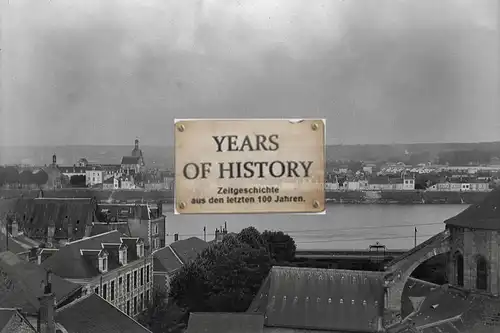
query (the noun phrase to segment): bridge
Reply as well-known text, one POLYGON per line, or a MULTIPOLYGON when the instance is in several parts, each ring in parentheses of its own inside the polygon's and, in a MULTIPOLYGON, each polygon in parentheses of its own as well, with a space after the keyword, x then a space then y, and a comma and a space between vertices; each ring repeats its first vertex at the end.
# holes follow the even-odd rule
POLYGON ((386 309, 394 313, 400 313, 401 309, 401 302, 403 290, 408 279, 417 267, 426 261, 438 255, 448 253, 451 249, 450 239, 451 235, 449 230, 445 230, 432 237, 388 263, 384 268, 387 273, 386 278, 386 284, 388 288, 386 309))

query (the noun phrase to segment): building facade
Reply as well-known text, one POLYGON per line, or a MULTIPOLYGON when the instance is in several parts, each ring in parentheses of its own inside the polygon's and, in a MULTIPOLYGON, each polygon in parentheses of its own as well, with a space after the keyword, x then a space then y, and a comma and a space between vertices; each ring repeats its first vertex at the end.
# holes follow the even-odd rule
POLYGON ((451 247, 448 263, 448 275, 451 284, 457 287, 486 293, 498 296, 500 292, 500 204, 500 193, 496 191, 491 193, 482 204, 471 206, 461 213, 445 222, 447 227, 450 231, 451 237, 450 243, 451 247))
POLYGON ((146 253, 143 240, 137 237, 125 237, 119 232, 115 230, 70 243, 53 253, 40 264, 45 268, 49 269, 57 275, 69 281, 82 286, 84 294, 96 293, 127 314, 133 317, 137 316, 145 307, 151 298, 151 293, 153 282, 153 269, 151 255, 146 253))

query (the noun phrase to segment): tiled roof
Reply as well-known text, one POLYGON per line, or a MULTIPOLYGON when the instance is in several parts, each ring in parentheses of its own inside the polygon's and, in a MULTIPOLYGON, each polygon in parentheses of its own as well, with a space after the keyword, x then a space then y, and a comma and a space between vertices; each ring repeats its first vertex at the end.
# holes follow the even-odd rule
MULTIPOLYGON (((0 255, 0 304, 5 307, 22 308, 24 312, 35 313, 39 307, 39 302, 37 298, 42 293, 41 284, 46 278, 46 270, 42 267, 32 263, 24 261, 16 255, 10 252, 2 252, 0 255)), ((53 291, 58 302, 62 301, 79 290, 80 286, 67 281, 53 274, 52 281, 53 291)))
POLYGON ((186 333, 260 333, 263 331, 264 321, 264 316, 260 314, 238 313, 191 313, 189 319, 186 333))
POLYGON ((140 157, 139 156, 133 157, 135 156, 123 156, 122 158, 121 165, 135 165, 139 164, 140 157))
MULTIPOLYGON (((12 333, 19 333, 17 332, 28 333, 37 333, 36 330, 30 323, 23 315, 19 310, 11 308, 0 308, 0 332, 6 332, 11 333, 10 331, 3 331, 10 322, 17 317, 18 320, 24 322, 23 327, 15 326, 20 330, 12 333)), ((11 328, 13 327, 8 327, 11 328)))
POLYGON ((197 237, 192 237, 172 243, 170 245, 177 255, 181 259, 184 264, 195 259, 198 255, 200 253, 207 248, 208 248, 209 244, 201 239, 197 237))
POLYGON ((170 246, 166 246, 153 252, 153 270, 156 272, 166 272, 170 273, 182 267, 183 263, 174 253, 170 246))
MULTIPOLYGON (((472 293, 468 294, 452 288, 441 287, 431 291, 425 298, 420 307, 419 311, 407 318, 408 324, 416 328, 415 332, 424 333, 467 333, 471 332, 492 333, 500 332, 500 317, 499 313, 500 301, 495 298, 472 293)), ((403 329, 397 333, 405 332, 403 329)))
MULTIPOLYGON (((135 246, 136 238, 131 239, 123 238, 122 234, 116 230, 77 241, 72 242, 61 248, 55 253, 44 261, 42 264, 45 268, 50 269, 57 275, 66 278, 78 279, 91 278, 100 275, 98 268, 94 261, 97 255, 97 251, 95 251, 95 255, 90 257, 86 254, 82 255, 81 250, 101 250, 103 249, 102 243, 110 243, 115 244, 126 243, 128 247, 128 262, 138 259, 135 246)), ((112 257, 109 257, 108 264, 109 270, 118 265, 112 257)))
POLYGON ((57 310, 56 315, 56 322, 64 327, 68 333, 152 333, 150 331, 118 309, 96 294, 93 293, 81 298, 70 304, 57 310))
POLYGON ((96 207, 94 200, 89 198, 38 198, 34 199, 27 199, 23 209, 19 203, 17 211, 20 218, 20 230, 25 230, 28 237, 38 238, 47 236, 47 226, 51 223, 55 223, 55 239, 68 238, 68 230, 70 226, 73 230, 73 239, 81 239, 85 234, 85 227, 94 220, 95 209, 96 207))
POLYGON ((132 236, 129 227, 128 222, 118 222, 114 223, 112 222, 108 223, 100 222, 97 222, 93 223, 90 236, 94 236, 115 230, 119 231, 122 234, 128 236, 132 236))
POLYGON ((469 207, 457 215, 445 221, 445 224, 453 226, 478 229, 493 230, 500 230, 500 190, 494 190, 488 194, 482 203, 469 206, 469 207))
POLYGON ((159 272, 172 272, 178 269, 190 261, 195 260, 199 253, 200 253, 210 245, 206 242, 196 237, 191 237, 189 238, 172 243, 168 246, 164 247, 153 252, 153 263, 154 271, 159 272))
MULTIPOLYGON (((266 326, 287 328, 365 332, 377 332, 378 318, 382 317, 384 301, 384 273, 378 272, 320 269, 288 267, 272 267, 269 278, 269 290, 267 294, 262 289, 256 298, 268 298, 266 309, 266 326)), ((262 309, 265 308, 256 301, 251 306, 262 309)))
POLYGON ((0 232, 0 250, 7 250, 16 254, 24 252, 29 251, 34 248, 39 248, 40 243, 28 238, 24 235, 20 235, 16 237, 9 236, 8 242, 6 242, 6 237, 4 233, 0 232), (8 249, 5 248, 5 245, 7 245, 8 249))
POLYGON ((432 283, 416 279, 410 277, 407 282, 404 288, 402 295, 402 303, 401 316, 404 318, 413 312, 418 310, 421 304, 421 301, 434 290, 440 287, 440 286, 432 283))

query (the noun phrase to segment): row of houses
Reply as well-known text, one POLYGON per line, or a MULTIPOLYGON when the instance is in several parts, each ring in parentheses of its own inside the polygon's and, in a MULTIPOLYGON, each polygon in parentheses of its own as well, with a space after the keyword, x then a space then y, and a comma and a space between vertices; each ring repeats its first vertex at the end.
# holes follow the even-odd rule
POLYGON ((384 190, 389 191, 393 190, 400 191, 411 190, 415 190, 415 179, 411 178, 401 178, 379 177, 373 177, 366 180, 344 180, 329 182, 325 182, 325 191, 339 191, 343 190, 348 191, 356 191, 373 190, 377 191, 384 190))
POLYGON ((3 200, 1 209, 7 213, 0 215, 2 229, 0 235, 0 301, 0 311, 6 308, 8 320, 4 323, 0 312, 0 332, 19 332, 10 329, 14 322, 24 327, 22 332, 39 332, 38 327, 42 327, 44 332, 60 333, 57 329, 67 333, 95 332, 150 332, 134 320, 146 308, 156 287, 168 291, 171 279, 180 268, 209 245, 206 241, 194 237, 166 244, 166 221, 160 205, 140 204, 112 204, 98 203, 91 199, 53 198, 38 198, 33 199, 14 199, 7 206, 3 200), (80 312, 80 317, 72 323, 62 313, 70 313, 76 316, 80 312), (52 285, 53 289, 47 291, 47 283, 52 285), (46 297, 46 301, 35 301, 40 298, 46 297), (85 310, 90 306, 95 306, 93 310, 85 310), (45 287, 39 288, 43 281, 45 287), (100 320, 104 323, 93 323, 100 320))

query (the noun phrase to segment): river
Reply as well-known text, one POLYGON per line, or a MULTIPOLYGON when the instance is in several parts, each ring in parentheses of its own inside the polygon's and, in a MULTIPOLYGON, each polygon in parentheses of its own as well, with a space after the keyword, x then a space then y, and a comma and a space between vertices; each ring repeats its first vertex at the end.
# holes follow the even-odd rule
POLYGON ((378 241, 389 249, 408 249, 414 246, 415 226, 417 230, 417 244, 422 242, 444 229, 444 220, 453 216, 466 209, 468 205, 350 205, 328 204, 327 213, 322 215, 283 215, 279 214, 237 215, 174 215, 172 205, 164 205, 164 213, 167 217, 167 242, 172 242, 175 234, 179 234, 179 240, 194 236, 204 239, 203 229, 206 225, 207 241, 214 240, 214 230, 223 226, 226 220, 228 232, 238 232, 245 227, 253 226, 260 231, 269 230, 279 230, 287 233, 294 238, 298 249, 365 249, 378 241))

